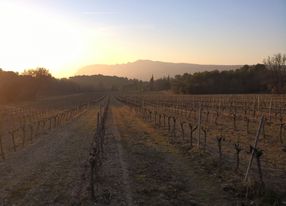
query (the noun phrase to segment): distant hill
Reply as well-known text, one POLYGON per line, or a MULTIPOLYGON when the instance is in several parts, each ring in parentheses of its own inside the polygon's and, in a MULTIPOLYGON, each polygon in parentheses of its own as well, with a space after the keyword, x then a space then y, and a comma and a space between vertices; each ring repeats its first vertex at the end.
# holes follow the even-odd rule
POLYGON ((78 75, 94 75, 98 74, 125 77, 133 79, 134 78, 142 80, 149 80, 153 74, 155 79, 168 76, 173 77, 178 74, 191 73, 206 71, 219 70, 219 71, 226 70, 236 69, 242 66, 240 65, 202 65, 198 64, 178 63, 171 63, 155 61, 147 60, 139 60, 131 63, 111 65, 103 65, 97 64, 93 65, 89 65, 82 68, 75 74, 78 75))

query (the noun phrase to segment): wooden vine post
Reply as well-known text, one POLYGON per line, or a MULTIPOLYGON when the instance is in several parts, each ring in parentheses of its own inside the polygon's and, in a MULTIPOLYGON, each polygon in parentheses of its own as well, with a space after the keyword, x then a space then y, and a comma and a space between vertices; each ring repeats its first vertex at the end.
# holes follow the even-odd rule
POLYGON ((90 168, 90 195, 91 199, 95 199, 94 181, 94 175, 95 171, 94 170, 96 169, 95 166, 96 161, 95 152, 94 153, 95 148, 93 148, 93 153, 91 153, 89 158, 90 168))
POLYGON ((246 127, 246 134, 247 134, 251 133, 249 131, 249 127, 250 119, 246 116, 245 115, 246 127))
POLYGON ((180 124, 182 136, 182 139, 184 142, 185 138, 185 133, 184 126, 185 122, 183 121, 181 121, 180 124))
POLYGON ((171 127, 170 121, 172 117, 168 116, 168 130, 170 133, 171 127))
POLYGON ((160 112, 159 116, 159 120, 158 125, 160 129, 161 126, 161 122, 162 114, 160 112))
POLYGON ((176 117, 173 117, 173 124, 172 135, 174 139, 176 136, 176 121, 177 123, 176 117))
POLYGON ((283 144, 283 130, 285 123, 284 124, 283 119, 284 118, 280 117, 279 132, 279 139, 281 144, 283 144))
POLYGON ((265 120, 264 116, 263 115, 260 119, 260 121, 256 136, 255 143, 251 155, 247 169, 245 174, 244 181, 245 182, 246 182, 248 178, 249 172, 251 168, 255 153, 254 155, 254 150, 255 148, 256 150, 258 142, 261 131, 263 125, 265 120))
POLYGON ((221 165, 222 159, 222 143, 223 137, 221 136, 219 136, 215 139, 217 139, 218 150, 219 156, 220 165, 221 165))
POLYGON ((242 149, 239 143, 238 143, 234 144, 234 145, 236 152, 236 166, 235 171, 238 171, 240 164, 240 153, 242 150, 242 149))
POLYGON ((24 147, 25 146, 26 138, 26 127, 25 123, 22 127, 22 135, 23 135, 22 139, 23 137, 22 142, 22 146, 24 147))
POLYGON ((269 121, 271 121, 271 117, 272 105, 272 98, 271 98, 269 107, 269 111, 268 115, 269 121))
POLYGON ((262 187, 264 186, 263 176, 262 174, 261 161, 260 159, 263 153, 263 151, 257 148, 252 150, 255 150, 253 151, 254 153, 255 159, 256 157, 258 171, 260 180, 262 187))
POLYGON ((30 131, 30 140, 32 144, 33 141, 34 129, 32 124, 29 125, 30 131))
POLYGON ((207 135, 208 129, 206 128, 202 128, 202 130, 204 134, 204 139, 203 146, 204 150, 206 150, 207 142, 207 135))
POLYGON ((200 143, 201 131, 201 115, 202 111, 201 110, 201 105, 199 109, 198 125, 197 142, 198 140, 197 145, 198 149, 200 147, 200 143))
POLYGON ((16 152, 16 148, 15 135, 16 130, 13 130, 9 132, 10 135, 12 140, 13 148, 14 152, 16 152))
POLYGON ((2 140, 2 136, 0 133, 0 153, 2 157, 3 160, 5 160, 5 154, 3 148, 2 140))
POLYGON ((198 127, 194 127, 190 124, 192 123, 187 124, 189 125, 190 135, 189 133, 190 142, 190 146, 192 149, 193 143, 193 133, 197 128, 198 127))

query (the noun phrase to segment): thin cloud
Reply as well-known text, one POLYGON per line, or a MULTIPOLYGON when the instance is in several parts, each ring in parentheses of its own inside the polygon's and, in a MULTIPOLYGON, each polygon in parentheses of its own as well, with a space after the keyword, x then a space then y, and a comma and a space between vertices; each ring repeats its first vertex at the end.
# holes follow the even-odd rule
POLYGON ((115 14, 118 12, 106 11, 84 11, 83 14, 87 15, 91 15, 106 14, 115 14))

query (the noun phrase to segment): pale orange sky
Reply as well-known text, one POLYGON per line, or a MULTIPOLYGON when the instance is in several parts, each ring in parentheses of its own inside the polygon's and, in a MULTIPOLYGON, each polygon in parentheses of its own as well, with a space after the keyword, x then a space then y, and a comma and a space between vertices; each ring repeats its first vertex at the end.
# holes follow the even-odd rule
POLYGON ((224 0, 215 1, 205 0, 201 1, 185 0, 176 1, 168 0, 159 0, 155 2, 150 0, 145 0, 135 3, 131 0, 81 1, 70 1, 64 0, 58 1, 12 0, 0 0, 0 68, 21 72, 25 69, 40 67, 48 68, 55 77, 65 77, 73 75, 79 68, 91 64, 111 64, 132 62, 141 59, 147 59, 174 62, 180 62, 206 64, 253 64, 262 62, 263 58, 279 52, 286 53, 285 5, 284 1, 259 0, 231 2, 224 0))

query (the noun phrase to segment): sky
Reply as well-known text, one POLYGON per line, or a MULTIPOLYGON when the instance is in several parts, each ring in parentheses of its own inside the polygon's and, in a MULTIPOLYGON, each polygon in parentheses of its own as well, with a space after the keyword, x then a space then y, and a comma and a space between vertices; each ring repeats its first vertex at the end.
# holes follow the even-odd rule
POLYGON ((140 59, 146 59, 170 62, 179 62, 205 64, 255 64, 261 62, 268 56, 278 53, 286 53, 286 0, 280 0, 131 0, 0 0, 0 68, 20 72, 26 69, 41 67, 48 68, 55 77, 65 77, 72 76, 81 67, 92 64, 117 64, 131 62, 140 59))

